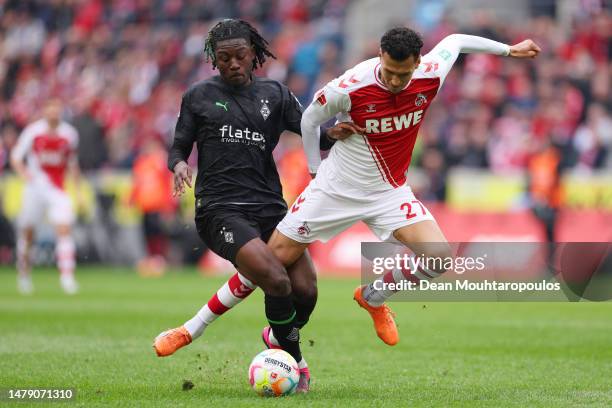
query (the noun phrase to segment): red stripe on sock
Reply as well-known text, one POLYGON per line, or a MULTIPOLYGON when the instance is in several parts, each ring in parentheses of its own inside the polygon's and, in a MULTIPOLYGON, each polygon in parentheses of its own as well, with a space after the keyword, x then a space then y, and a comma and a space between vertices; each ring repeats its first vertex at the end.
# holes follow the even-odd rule
MULTIPOLYGON (((393 271, 389 272, 388 272, 383 275, 383 282, 388 283, 393 283, 395 282, 395 278, 393 276, 393 271)), ((395 292, 397 292, 397 290, 392 291, 395 292)))
POLYGON ((412 273, 410 269, 404 268, 402 269, 402 273, 405 279, 416 284, 420 283, 420 279, 412 273))
POLYGON ((383 277, 383 282, 388 283, 394 283, 395 281, 393 276, 393 272, 391 271, 392 272, 387 272, 383 277))
POLYGON ((236 272, 228 281, 229 288, 231 293, 238 298, 243 299, 250 295, 254 290, 243 284, 236 272))
POLYGON ((222 304, 218 297, 216 293, 215 293, 213 297, 208 301, 208 306, 211 311, 215 314, 217 315, 221 315, 230 309, 230 308, 222 304))

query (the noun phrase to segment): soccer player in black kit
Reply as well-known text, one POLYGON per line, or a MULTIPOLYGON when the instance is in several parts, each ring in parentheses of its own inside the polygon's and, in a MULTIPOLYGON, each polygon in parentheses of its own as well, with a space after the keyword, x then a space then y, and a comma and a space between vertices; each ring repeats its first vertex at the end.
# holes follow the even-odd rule
MULTIPOLYGON (((300 368, 298 391, 308 392, 311 375, 299 349, 299 329, 305 325, 314 308, 317 296, 315 271, 307 253, 286 270, 265 243, 287 211, 278 174, 272 154, 282 132, 287 130, 300 134, 302 107, 287 87, 276 81, 252 76, 252 70, 263 65, 267 57, 274 57, 268 48, 267 43, 251 25, 242 20, 228 19, 220 22, 210 30, 205 46, 206 55, 220 75, 195 84, 183 96, 174 141, 169 153, 168 167, 174 173, 175 194, 185 193, 185 185, 191 186, 192 171, 186 162, 195 142, 198 149, 198 172, 195 186, 196 208, 196 225, 199 235, 209 248, 235 265, 238 270, 194 317, 182 326, 162 333, 155 340, 154 348, 159 356, 167 356, 199 337, 208 324, 250 294, 257 285, 265 292, 265 313, 271 327, 264 328, 263 339, 268 347, 282 348, 295 358, 300 368)), ((353 124, 342 123, 322 132, 321 150, 330 150, 334 139, 342 139, 358 131, 353 124)))

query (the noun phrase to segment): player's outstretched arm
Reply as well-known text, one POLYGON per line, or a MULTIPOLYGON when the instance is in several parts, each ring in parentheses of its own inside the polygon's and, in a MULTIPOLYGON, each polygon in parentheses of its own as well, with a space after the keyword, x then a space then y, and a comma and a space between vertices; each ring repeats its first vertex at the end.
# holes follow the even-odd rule
POLYGON ((431 50, 428 54, 423 57, 424 64, 432 64, 437 75, 444 80, 460 53, 484 53, 502 56, 509 56, 517 58, 534 58, 540 51, 539 46, 529 39, 511 46, 503 43, 482 37, 463 34, 453 34, 446 37, 431 50))
POLYGON ((526 39, 521 42, 514 45, 510 46, 510 52, 509 56, 516 58, 535 58, 541 51, 540 47, 531 39, 526 39))
POLYGON ((425 57, 425 60, 433 59, 441 65, 441 68, 445 68, 449 70, 456 60, 460 53, 485 53, 503 56, 508 56, 510 53, 510 46, 506 44, 483 37, 463 34, 451 34, 438 43, 425 57))

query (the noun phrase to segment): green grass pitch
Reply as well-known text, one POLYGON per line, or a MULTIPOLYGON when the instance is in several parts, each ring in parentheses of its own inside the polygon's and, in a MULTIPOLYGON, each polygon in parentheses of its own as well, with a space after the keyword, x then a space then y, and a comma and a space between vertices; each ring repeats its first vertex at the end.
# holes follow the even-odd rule
POLYGON ((249 388, 246 371, 252 357, 264 348, 259 335, 265 323, 262 296, 260 291, 209 327, 203 337, 170 358, 158 359, 151 348, 152 340, 161 330, 178 325, 194 314, 225 279, 203 278, 192 271, 172 273, 157 279, 143 279, 129 271, 109 268, 80 268, 78 277, 83 291, 72 298, 60 292, 57 274, 49 270, 34 273, 36 294, 28 298, 16 294, 14 269, 0 269, 0 387, 41 388, 74 387, 77 399, 64 403, 12 403, 0 400, 0 406, 68 406, 199 407, 306 406, 469 407, 503 407, 612 406, 612 303, 393 303, 401 336, 400 344, 389 348, 377 338, 366 313, 351 300, 357 280, 320 279, 320 300, 309 325, 302 331, 302 346, 314 376, 310 394, 264 401, 249 388), (185 379, 195 384, 191 390, 182 390, 185 379))

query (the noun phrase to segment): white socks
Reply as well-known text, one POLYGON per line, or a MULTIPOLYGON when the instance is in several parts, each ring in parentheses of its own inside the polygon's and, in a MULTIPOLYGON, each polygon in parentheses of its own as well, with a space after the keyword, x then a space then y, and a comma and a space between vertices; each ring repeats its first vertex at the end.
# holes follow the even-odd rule
POLYGON ((245 277, 237 272, 224 284, 196 314, 193 318, 184 323, 184 326, 193 339, 200 337, 208 325, 210 324, 220 316, 242 301, 252 293, 256 286, 245 277))
MULTIPOLYGON (((441 274, 425 267, 423 265, 419 265, 413 273, 408 269, 401 269, 397 268, 390 272, 385 273, 384 275, 378 278, 373 282, 363 288, 362 293, 364 299, 370 306, 377 307, 381 306, 387 299, 398 291, 386 289, 382 290, 378 290, 374 288, 376 282, 389 283, 398 283, 405 280, 418 284, 422 280, 430 280, 439 277, 441 274)), ((382 287, 380 283, 375 286, 382 287)))
POLYGON ((60 276, 73 276, 75 267, 75 244, 73 238, 70 236, 61 236, 63 237, 58 237, 56 245, 56 256, 57 266, 60 272, 60 276))

